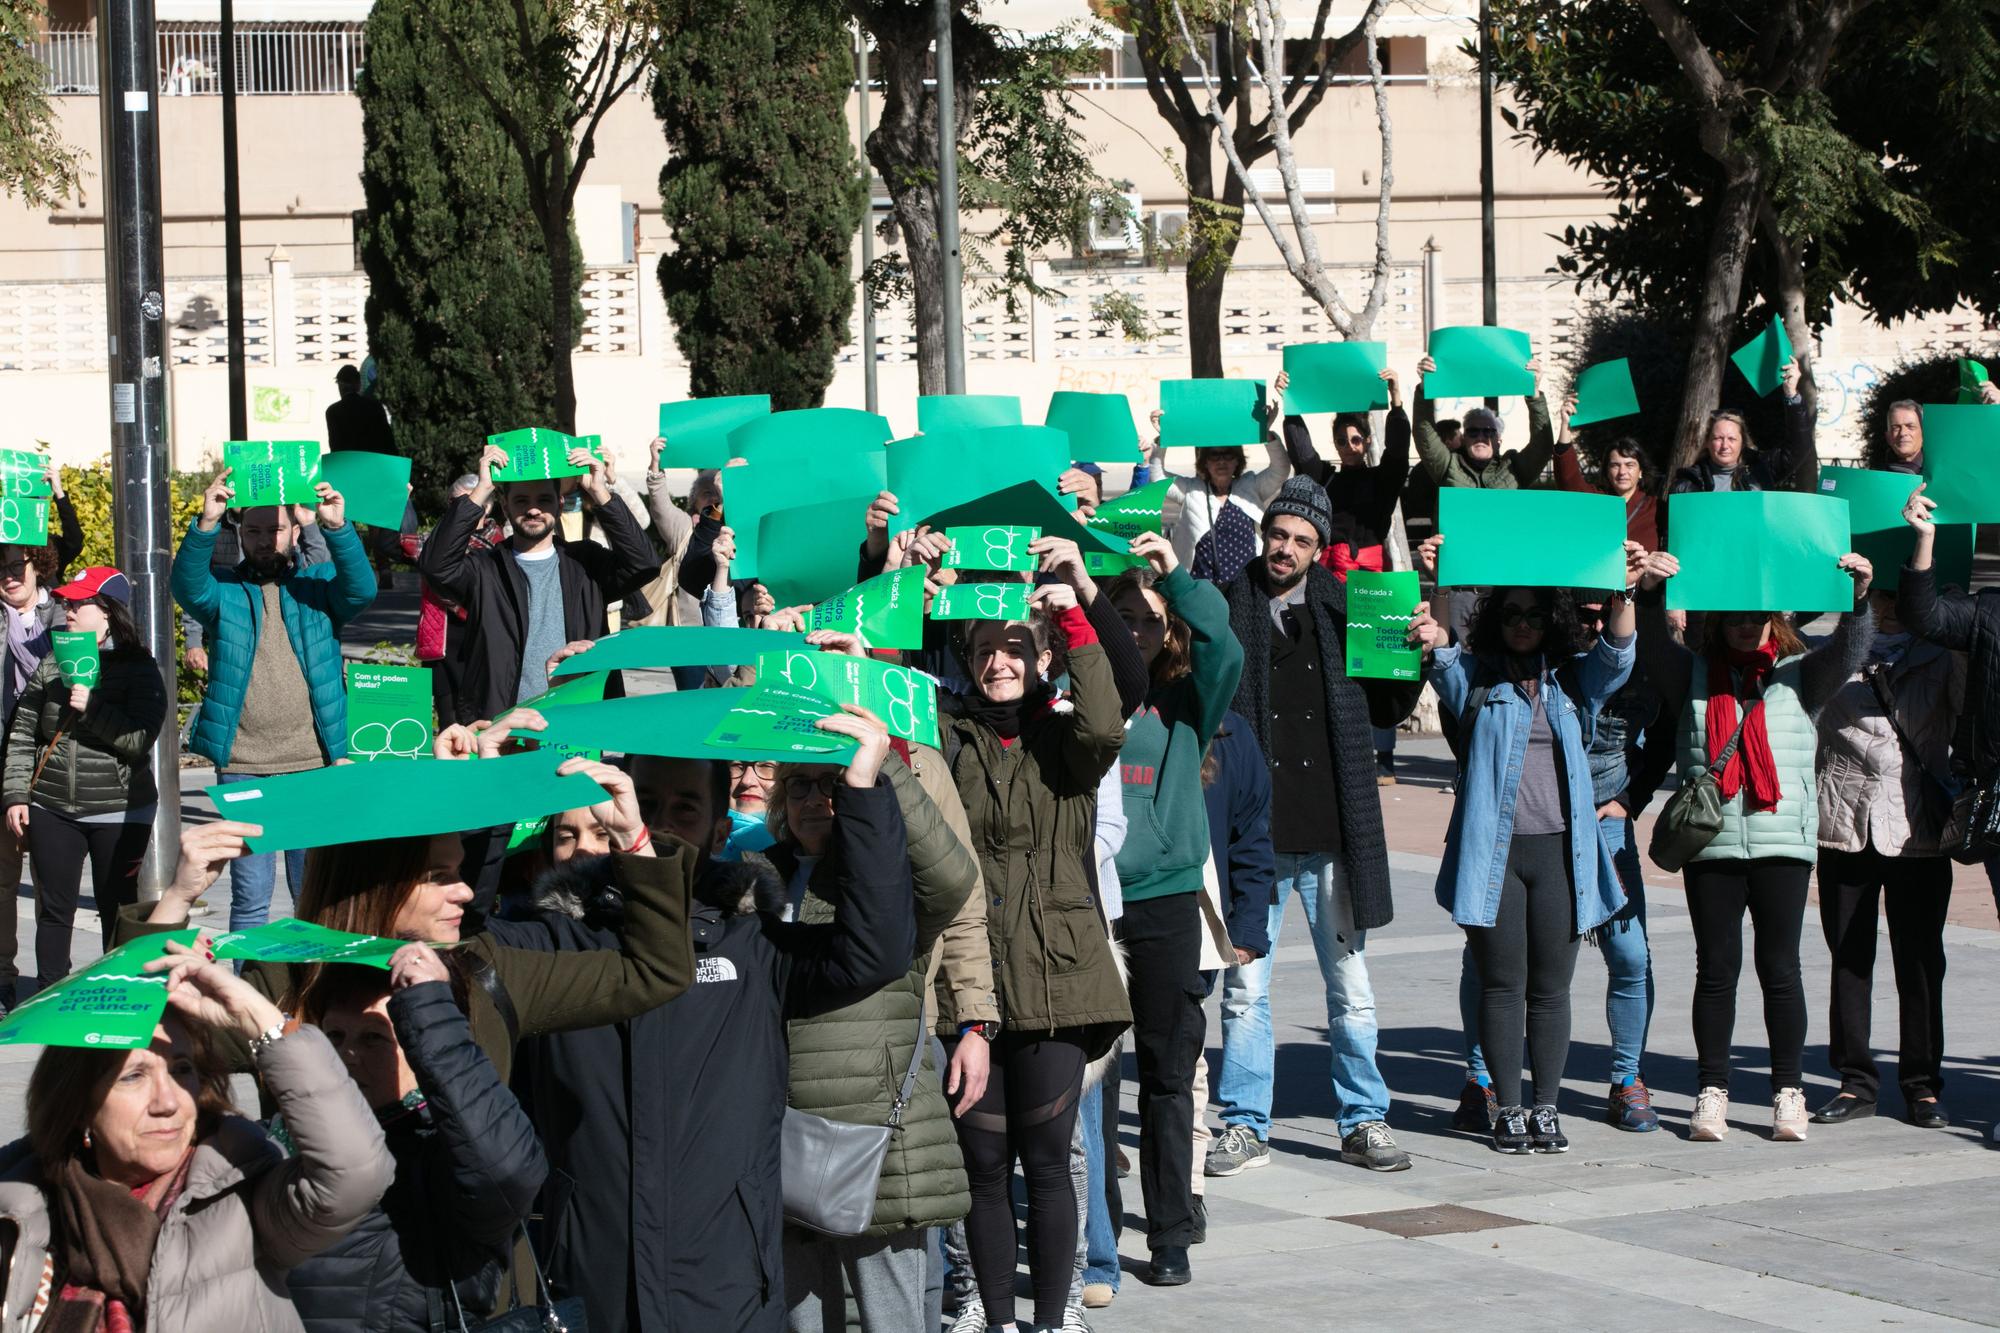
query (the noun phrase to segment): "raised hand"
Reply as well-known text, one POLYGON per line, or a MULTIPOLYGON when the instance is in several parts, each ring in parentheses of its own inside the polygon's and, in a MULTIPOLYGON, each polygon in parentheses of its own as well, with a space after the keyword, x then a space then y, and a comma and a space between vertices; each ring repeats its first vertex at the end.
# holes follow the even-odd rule
POLYGON ((1135 535, 1130 542, 1130 554, 1145 560, 1157 578, 1163 579, 1178 567, 1178 559, 1171 543, 1159 533, 1146 532, 1135 535))
POLYGON ((203 492, 198 526, 205 532, 214 530, 234 498, 234 490, 227 480, 233 470, 224 466, 203 492))
POLYGON ((256 1037, 285 1022, 284 1016, 266 997, 238 977, 232 969, 215 961, 206 934, 197 938, 195 950, 174 940, 166 943, 163 955, 144 964, 146 973, 165 973, 167 1005, 187 1020, 213 1029, 230 1030, 247 1039, 256 1037))
POLYGON ((845 772, 844 781, 851 788, 873 788, 890 749, 890 737, 886 726, 876 714, 858 705, 843 704, 841 713, 818 719, 816 729, 853 738, 859 745, 845 772))
POLYGON ((1841 557, 1839 567, 1850 575, 1855 585, 1854 597, 1857 603, 1866 597, 1872 583, 1873 571, 1872 564, 1865 556, 1851 552, 1841 557))
POLYGON ((1417 566, 1422 572, 1434 581, 1438 570, 1441 547, 1444 540, 1444 534, 1437 533, 1423 541, 1414 553, 1414 559, 1417 566))
POLYGON ((1924 494, 1927 483, 1918 484, 1911 494, 1902 510, 1902 519, 1921 537, 1934 536, 1936 526, 1933 518, 1936 502, 1924 494))
POLYGON ((438 950, 427 943, 410 943, 397 950, 391 957, 389 966, 391 990, 398 991, 426 982, 450 980, 450 975, 438 950))
POLYGON ((556 769, 559 775, 585 774, 606 791, 607 799, 592 804, 589 808, 592 817, 607 830, 614 850, 653 855, 647 828, 640 810, 632 777, 622 769, 578 756, 566 760, 556 769))
POLYGON ((585 498, 594 506, 601 506, 608 503, 612 494, 607 463, 586 449, 578 448, 568 451, 566 460, 570 466, 586 468, 586 472, 580 483, 580 488, 585 498))
POLYGON ((1782 388, 1787 399, 1797 397, 1802 379, 1802 370, 1796 357, 1789 358, 1780 369, 1782 388))
POLYGON ((345 523, 344 497, 327 482, 321 481, 316 486, 317 503, 314 513, 314 519, 323 531, 339 530, 345 523))
POLYGON ((1430 603, 1422 602, 1416 607, 1407 632, 1407 642, 1428 652, 1450 645, 1449 630, 1432 617, 1430 603))

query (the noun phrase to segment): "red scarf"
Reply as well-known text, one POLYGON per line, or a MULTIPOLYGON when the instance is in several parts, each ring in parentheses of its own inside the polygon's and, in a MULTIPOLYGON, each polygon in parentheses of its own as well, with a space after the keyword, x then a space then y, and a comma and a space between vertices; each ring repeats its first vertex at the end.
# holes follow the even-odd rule
POLYGON ((1350 570, 1358 568, 1378 572, 1386 570, 1384 548, 1380 545, 1358 548, 1351 547, 1349 543, 1341 542, 1322 547, 1317 562, 1333 572, 1344 583, 1350 570))
POLYGON ((1737 728, 1739 688, 1733 679, 1734 670, 1742 673, 1740 693, 1753 701, 1736 751, 1718 775, 1719 794, 1726 800, 1734 797, 1748 779, 1747 806, 1753 810, 1767 811, 1775 809, 1781 798, 1780 783, 1767 732, 1764 709, 1757 706, 1776 661, 1778 647, 1772 642, 1746 653, 1726 649, 1708 660, 1708 700, 1706 710, 1706 736, 1711 766, 1720 756, 1737 728))

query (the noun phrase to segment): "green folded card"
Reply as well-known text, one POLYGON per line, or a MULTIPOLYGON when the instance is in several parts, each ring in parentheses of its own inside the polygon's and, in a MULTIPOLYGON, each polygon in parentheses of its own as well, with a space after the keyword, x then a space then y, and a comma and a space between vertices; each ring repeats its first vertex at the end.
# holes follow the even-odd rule
POLYGON ((1848 502, 1831 496, 1770 491, 1691 492, 1668 496, 1669 551, 1679 560, 1680 572, 1666 581, 1666 598, 1669 609, 1696 611, 1735 611, 1846 612, 1853 607, 1854 583, 1837 562, 1852 549, 1848 502))
POLYGON ((1773 317, 1769 325, 1747 344, 1733 352, 1730 359, 1759 397, 1767 396, 1783 383, 1782 366, 1793 357, 1793 348, 1781 317, 1773 317))
POLYGON ((1091 516, 1083 520, 1085 526, 1128 540, 1143 533, 1163 533, 1163 505, 1172 485, 1171 478, 1154 483, 1099 506, 1091 516))
POLYGON ((1387 343, 1347 341, 1287 344, 1283 350, 1283 366, 1290 380, 1284 395, 1285 410, 1290 414, 1382 411, 1389 406, 1388 384, 1380 377, 1387 364, 1387 343))
POLYGON ((755 762, 764 758, 803 763, 847 763, 857 747, 849 738, 818 729, 817 721, 840 711, 837 705, 821 695, 762 683, 752 689, 701 691, 697 694, 737 695, 705 740, 710 748, 755 762))
POLYGON ((1264 443, 1268 432, 1263 413, 1266 387, 1262 379, 1162 379, 1159 387, 1162 412, 1161 443, 1164 447, 1227 447, 1264 443))
POLYGON ((228 441, 223 444, 223 463, 230 472, 228 480, 233 492, 233 504, 240 508, 317 503, 316 486, 321 477, 320 445, 315 441, 228 441))
POLYGON ((1907 529, 1901 511, 1921 479, 1918 475, 1859 468, 1827 466, 1820 470, 1820 492, 1849 502, 1850 531, 1855 534, 1907 529))
MULTIPOLYGON (((1023 482, 1035 482, 1056 497, 1060 476, 1071 465, 1069 437, 1062 431, 1043 426, 1014 426, 916 436, 894 442, 888 450, 887 487, 897 498, 899 511, 887 529, 892 536, 925 523, 942 527, 938 514, 1023 482)), ((1074 496, 1057 500, 1064 509, 1074 509, 1074 496)))
POLYGON ((6 449, 0 451, 0 495, 12 497, 47 497, 52 495, 52 487, 46 472, 50 460, 47 456, 31 451, 6 449))
POLYGON ((807 620, 807 631, 826 629, 860 634, 870 648, 913 650, 923 646, 923 607, 925 572, 923 566, 912 566, 880 574, 828 599, 815 608, 807 620))
POLYGON ((959 583, 942 587, 934 597, 929 614, 930 619, 940 621, 965 620, 990 620, 1023 621, 1029 618, 1028 600, 1031 592, 1030 584, 1017 583, 959 583))
POLYGON ((1937 505, 1932 518, 1940 524, 2000 522, 2000 406, 1943 404, 1927 406, 1924 415, 1924 494, 1937 505))
POLYGON ((730 432, 728 442, 729 458, 742 458, 753 464, 812 456, 861 452, 880 452, 894 435, 885 417, 864 410, 823 407, 778 412, 745 421, 730 432))
POLYGON ((1981 362, 1963 357, 1957 361, 1958 381, 1956 404, 1965 405, 1978 404, 1983 401, 1980 386, 1988 382, 1989 378, 1988 370, 1981 362))
POLYGON ((1638 414, 1640 409, 1627 357, 1588 366, 1577 375, 1572 391, 1576 400, 1576 409, 1569 422, 1572 429, 1638 414))
POLYGON ((57 630, 51 632, 52 651, 56 658, 60 677, 66 686, 96 687, 99 679, 101 666, 99 642, 95 631, 69 631, 57 630))
POLYGON ((350 450, 326 454, 320 464, 321 476, 342 498, 348 520, 400 532, 409 502, 412 460, 400 456, 357 450, 350 450))
POLYGON ((1626 587, 1625 549, 1626 517, 1624 502, 1616 496, 1561 491, 1446 488, 1440 491, 1438 529, 1443 535, 1438 583, 1443 586, 1508 586, 1606 589, 1626 587))
POLYGON ((853 570, 868 506, 887 485, 888 458, 880 449, 869 451, 847 450, 770 459, 724 469, 721 475, 724 500, 724 520, 734 533, 737 553, 731 576, 743 579, 761 576, 761 532, 764 516, 800 506, 848 502, 854 515, 854 545, 844 558, 843 569, 853 570))
POLYGON ((1056 536, 1075 541, 1086 556, 1094 552, 1124 555, 1130 547, 1127 540, 1106 529, 1087 526, 1071 512, 1073 497, 1059 498, 1040 482, 1026 481, 933 513, 929 521, 934 530, 947 530, 953 527, 1001 525, 1039 528, 1045 536, 1056 536))
POLYGON ((760 521, 756 578, 771 594, 780 608, 814 604, 845 587, 854 572, 858 551, 866 534, 866 503, 851 498, 792 506, 764 515, 760 521))
POLYGON ((892 736, 938 748, 939 740, 936 681, 921 671, 872 659, 806 649, 759 654, 757 668, 759 687, 780 685, 827 700, 836 705, 853 704, 870 710, 884 722, 892 736))
POLYGON ((658 434, 664 441, 660 463, 661 467, 720 468, 730 460, 730 436, 737 427, 771 414, 771 398, 766 394, 702 398, 673 403, 664 403, 659 406, 658 434))
POLYGON ((600 436, 577 437, 549 428, 524 428, 488 436, 487 443, 506 451, 509 461, 505 466, 494 469, 490 477, 496 484, 540 480, 555 480, 586 475, 589 469, 571 464, 567 455, 573 450, 582 448, 601 461, 603 456, 600 436))
MULTIPOLYGON (((595 703, 549 705, 541 710, 548 729, 533 736, 542 747, 701 760, 762 762, 797 758, 798 750, 794 743, 759 745, 739 734, 725 740, 715 735, 733 708, 750 700, 757 690, 736 688, 707 688, 610 699, 595 703)), ((854 748, 852 741, 823 732, 812 732, 817 741, 842 763, 854 748)), ((833 705, 813 695, 817 716, 836 711, 833 705)))
POLYGON ((429 668, 350 662, 345 665, 349 749, 347 757, 357 762, 393 759, 426 759, 432 756, 434 699, 429 668))
POLYGON ((1144 459, 1131 406, 1126 394, 1073 391, 1055 391, 1045 415, 1046 426, 1064 431, 1069 436, 1072 459, 1079 462, 1140 464, 1144 459))
POLYGON ((1039 528, 1006 526, 950 527, 944 534, 951 544, 940 563, 943 569, 1025 572, 1037 569, 1039 559, 1029 552, 1030 545, 1042 536, 1039 528))
POLYGON ((1408 626, 1422 597, 1416 571, 1379 572, 1353 568, 1347 578, 1346 674, 1350 677, 1413 681, 1421 678, 1422 651, 1408 643, 1408 626))
POLYGON ((948 394, 944 395, 920 395, 917 400, 918 431, 925 435, 957 431, 1022 425, 1023 417, 1019 398, 1015 395, 948 394))
MULTIPOLYGON (((1872 587, 1887 592, 1900 591, 1900 574, 1914 552, 1915 532, 1905 528, 1852 534, 1852 549, 1870 560, 1873 570, 1872 587)), ((1937 526, 1933 547, 1933 564, 1936 587, 1970 590, 1977 526, 1968 524, 1937 526)))
POLYGON ((26 1044, 127 1050, 149 1046, 164 1012, 166 995, 164 975, 144 972, 144 964, 165 955, 168 942, 191 946, 199 934, 195 929, 144 935, 112 949, 93 962, 52 983, 13 1009, 0 1023, 0 1044, 26 1044))
POLYGON ((217 961, 249 960, 295 964, 322 963, 350 963, 387 969, 392 956, 412 941, 335 930, 293 917, 214 937, 212 944, 217 961))
POLYGON ((724 666, 755 662, 761 652, 791 648, 806 649, 804 634, 749 628, 688 626, 637 626, 600 639, 590 648, 558 664, 558 675, 568 677, 596 671, 724 666))
POLYGON ((1428 351, 1437 368, 1423 378, 1422 393, 1429 399, 1499 397, 1531 397, 1536 393, 1535 376, 1525 368, 1533 356, 1530 335, 1520 330, 1488 326, 1446 326, 1433 330, 1428 351))
POLYGON ((45 497, 26 497, 0 496, 0 544, 31 546, 46 545, 49 539, 49 519, 51 500, 45 497))

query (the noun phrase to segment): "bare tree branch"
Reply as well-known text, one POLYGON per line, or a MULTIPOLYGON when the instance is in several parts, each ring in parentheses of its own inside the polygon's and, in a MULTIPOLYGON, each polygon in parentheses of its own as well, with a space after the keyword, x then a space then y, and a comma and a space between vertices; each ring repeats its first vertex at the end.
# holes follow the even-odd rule
MULTIPOLYGON (((1303 261, 1302 272, 1295 274, 1326 310, 1344 337, 1353 336, 1353 313, 1333 283, 1327 277, 1302 189, 1287 116, 1273 116, 1270 123, 1273 148, 1303 261)), ((1283 74, 1282 17, 1275 12, 1274 0, 1252 0, 1254 14, 1264 52, 1264 64, 1259 76, 1274 107, 1283 106, 1282 78, 1283 74)))
POLYGON ((1376 28, 1382 6, 1379 2, 1372 6, 1364 21, 1364 39, 1377 116, 1380 141, 1380 161, 1374 273, 1367 298, 1356 324, 1365 336, 1373 330, 1387 297, 1392 263, 1389 226, 1393 183, 1393 140, 1387 88, 1376 35, 1376 28))

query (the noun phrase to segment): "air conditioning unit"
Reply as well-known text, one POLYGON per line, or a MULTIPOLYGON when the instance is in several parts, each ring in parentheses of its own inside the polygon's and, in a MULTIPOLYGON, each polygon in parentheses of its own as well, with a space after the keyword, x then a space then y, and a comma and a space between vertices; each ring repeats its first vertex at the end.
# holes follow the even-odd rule
POLYGON ((1093 207, 1086 235, 1086 248, 1093 253, 1123 253, 1138 249, 1141 243, 1140 221, 1143 197, 1135 192, 1126 192, 1100 202, 1093 207), (1122 204, 1114 205, 1110 199, 1122 200, 1122 204))
POLYGON ((1147 250, 1153 254, 1172 252, 1178 246, 1190 220, 1189 213, 1187 209, 1165 209, 1154 211, 1146 215, 1147 250))
MULTIPOLYGON (((1298 174, 1300 191, 1305 198, 1308 216, 1315 218, 1329 218, 1335 216, 1335 170, 1331 168, 1299 167, 1298 174)), ((1249 181, 1273 208, 1282 207, 1285 201, 1284 185, 1281 174, 1276 168, 1253 169, 1249 174, 1249 181)))

